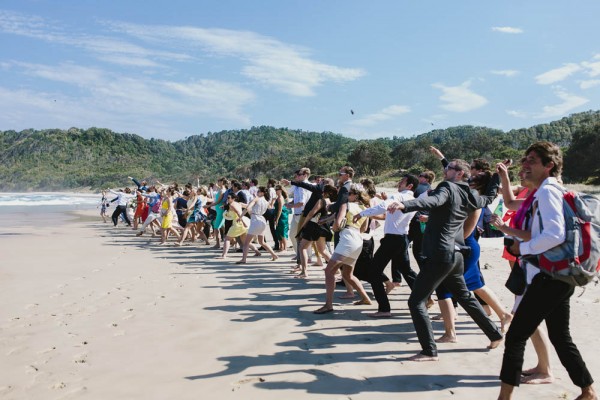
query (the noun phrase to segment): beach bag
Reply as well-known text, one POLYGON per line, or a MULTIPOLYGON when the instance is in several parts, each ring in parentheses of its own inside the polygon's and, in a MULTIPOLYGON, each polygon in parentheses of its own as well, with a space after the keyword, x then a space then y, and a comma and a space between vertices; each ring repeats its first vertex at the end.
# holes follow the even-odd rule
MULTIPOLYGON (((567 190, 560 185, 550 184, 563 192, 563 209, 566 231, 566 237, 564 242, 541 254, 524 256, 523 258, 537 267, 543 272, 555 279, 563 281, 575 286, 584 286, 598 276, 600 269, 600 199, 594 196, 567 190)), ((543 231, 543 222, 538 208, 538 218, 540 225, 540 231, 543 231)))
POLYGON ((517 261, 514 265, 505 284, 505 285, 513 294, 518 295, 523 295, 527 286, 525 270, 523 269, 517 261))

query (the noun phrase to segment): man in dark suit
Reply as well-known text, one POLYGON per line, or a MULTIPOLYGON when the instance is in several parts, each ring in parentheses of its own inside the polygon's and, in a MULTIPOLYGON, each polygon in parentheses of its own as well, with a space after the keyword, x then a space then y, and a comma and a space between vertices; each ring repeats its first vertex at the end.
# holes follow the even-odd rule
MULTIPOLYGON (((332 213, 337 213, 341 205, 348 202, 348 196, 350 188, 352 184, 352 180, 354 173, 353 167, 345 166, 339 170, 339 176, 338 180, 339 188, 336 202, 328 207, 328 211, 332 213)), ((334 235, 334 247, 338 245, 339 239, 339 234, 337 231, 334 235)))
POLYGON ((467 288, 463 277, 464 261, 461 252, 464 248, 464 237, 463 226, 469 212, 487 206, 495 198, 499 183, 497 174, 484 196, 480 196, 469 188, 467 181, 470 176, 470 164, 463 160, 452 160, 445 168, 443 181, 427 197, 401 202, 395 202, 389 205, 388 212, 399 210, 407 212, 429 210, 429 218, 424 234, 422 251, 426 259, 414 283, 408 302, 411 315, 422 349, 419 353, 409 359, 413 361, 438 361, 438 355, 426 303, 429 297, 438 285, 442 284, 451 291, 454 297, 491 341, 489 348, 497 348, 502 341, 503 337, 499 329, 488 317, 479 303, 467 288))

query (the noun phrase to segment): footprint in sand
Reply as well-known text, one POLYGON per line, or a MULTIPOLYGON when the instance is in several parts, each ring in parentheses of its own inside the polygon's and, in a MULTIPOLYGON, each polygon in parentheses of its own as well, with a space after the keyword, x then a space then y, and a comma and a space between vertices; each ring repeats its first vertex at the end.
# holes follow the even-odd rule
POLYGON ((92 270, 92 272, 100 272, 103 270, 99 268, 95 268, 97 269, 92 270))
POLYGON ((25 306, 25 309, 29 309, 34 308, 40 305, 37 303, 31 303, 33 304, 29 304, 25 306))
POLYGON ((63 382, 58 382, 51 386, 52 389, 63 389, 67 387, 67 385, 63 382))

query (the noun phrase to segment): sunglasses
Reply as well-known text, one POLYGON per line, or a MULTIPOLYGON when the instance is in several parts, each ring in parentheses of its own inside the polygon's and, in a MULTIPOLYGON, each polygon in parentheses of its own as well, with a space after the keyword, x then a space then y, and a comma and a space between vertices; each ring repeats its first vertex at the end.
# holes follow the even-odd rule
POLYGON ((348 175, 348 173, 343 172, 339 172, 339 176, 348 175))
POLYGON ((462 169, 458 167, 454 166, 447 165, 447 166, 443 169, 447 171, 447 170, 451 169, 460 172, 458 171, 462 171, 462 169))

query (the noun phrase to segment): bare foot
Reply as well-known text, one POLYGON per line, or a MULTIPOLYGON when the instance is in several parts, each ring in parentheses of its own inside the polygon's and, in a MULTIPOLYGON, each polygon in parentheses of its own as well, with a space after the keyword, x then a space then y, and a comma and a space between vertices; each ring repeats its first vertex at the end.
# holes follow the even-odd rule
POLYGON ((271 259, 271 261, 277 261, 279 257, 277 255, 273 255, 271 259))
POLYGON ((391 312, 377 312, 373 313, 367 315, 372 318, 391 318, 392 316, 391 312))
POLYGON ((589 384, 589 386, 582 388, 582 394, 575 399, 576 400, 598 400, 598 397, 596 392, 593 386, 589 384))
POLYGON ((307 279, 308 277, 308 275, 304 274, 299 274, 295 276, 294 277, 294 278, 299 279, 307 279))
POLYGON ((513 318, 513 315, 509 313, 507 313, 501 320, 501 331, 503 334, 507 332, 509 328, 513 318))
POLYGON ((356 296, 355 295, 354 293, 344 293, 346 294, 339 295, 338 298, 343 299, 352 299, 356 296))
POLYGON ((457 337, 454 335, 449 335, 445 334, 439 338, 434 341, 437 343, 457 343, 457 337))
POLYGON ((313 266, 323 266, 325 265, 321 262, 316 262, 311 264, 313 266))
POLYGON ((324 314, 329 313, 334 311, 333 307, 328 306, 324 306, 312 312, 315 314, 324 314))
POLYGON ((408 357, 408 361, 422 362, 431 361, 438 361, 440 357, 436 356, 430 356, 419 353, 409 358, 408 357))
POLYGON ((535 373, 526 376, 522 376, 520 380, 521 383, 526 384, 549 384, 553 382, 554 381, 554 377, 550 374, 535 373))
POLYGON ((217 257, 215 257, 215 259, 220 260, 225 260, 226 258, 227 257, 219 256, 217 257))
POLYGON ((503 343, 504 339, 505 338, 501 338, 501 339, 490 342, 490 343, 487 347, 487 349, 494 349, 498 347, 503 343))
POLYGON ((245 260, 240 260, 235 263, 237 264, 246 264, 247 261, 245 260))
POLYGON ((390 281, 386 281, 385 284, 386 290, 386 294, 389 294, 396 286, 390 281))
POLYGON ((355 305, 372 305, 372 303, 370 299, 362 299, 353 303, 355 305))

